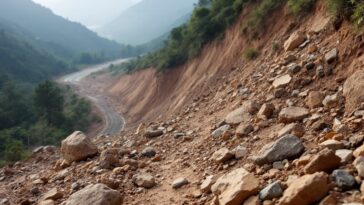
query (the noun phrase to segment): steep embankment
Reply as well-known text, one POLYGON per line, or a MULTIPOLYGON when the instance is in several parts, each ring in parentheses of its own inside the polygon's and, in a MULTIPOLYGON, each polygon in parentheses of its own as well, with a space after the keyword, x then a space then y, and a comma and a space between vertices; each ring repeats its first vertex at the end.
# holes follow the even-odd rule
POLYGON ((304 31, 317 30, 321 29, 327 25, 329 19, 324 10, 323 5, 318 5, 314 14, 301 21, 303 22, 295 22, 293 17, 286 15, 282 15, 285 9, 281 9, 282 13, 276 12, 267 20, 265 30, 257 39, 253 40, 241 34, 241 27, 250 9, 246 9, 244 14, 242 14, 239 21, 226 32, 225 38, 221 41, 206 46, 200 56, 184 66, 166 71, 162 73, 158 73, 153 69, 142 70, 132 74, 121 76, 117 83, 111 86, 109 90, 111 94, 117 98, 121 105, 121 109, 129 116, 130 123, 152 120, 160 116, 169 116, 177 111, 183 106, 191 102, 197 96, 204 93, 209 93, 213 87, 222 82, 221 76, 223 76, 234 68, 238 68, 245 64, 245 68, 242 74, 245 77, 249 76, 259 64, 258 61, 250 62, 244 59, 243 52, 248 48, 256 48, 260 53, 259 60, 263 60, 269 56, 274 58, 274 54, 271 48, 275 41, 279 44, 293 31, 297 29, 304 31))
MULTIPOLYGON (((110 87, 110 92, 125 109, 130 119, 153 123, 147 127, 130 128, 119 136, 109 137, 99 136, 92 142, 77 132, 66 140, 60 151, 52 146, 38 149, 29 160, 2 169, 0 177, 0 198, 5 198, 14 203, 28 204, 32 203, 78 205, 91 204, 98 200, 115 200, 115 205, 121 204, 121 194, 125 204, 142 204, 159 205, 182 204, 247 205, 253 204, 278 205, 318 204, 322 205, 337 204, 363 204, 364 182, 364 152, 363 121, 364 77, 363 36, 353 32, 353 27, 345 22, 333 25, 325 16, 322 1, 318 1, 314 11, 299 21, 284 12, 284 8, 279 9, 270 15, 265 32, 253 41, 240 35, 238 24, 229 30, 224 40, 206 47, 200 57, 184 67, 178 68, 159 74, 150 69, 121 77, 118 82, 110 87), (260 54, 257 59, 248 61, 242 58, 243 51, 250 46, 256 48, 260 54), (279 48, 271 48, 274 41, 279 48), (73 141, 80 142, 75 148, 73 141)), ((97 87, 97 78, 92 78, 95 86, 103 92, 104 87, 97 87)))

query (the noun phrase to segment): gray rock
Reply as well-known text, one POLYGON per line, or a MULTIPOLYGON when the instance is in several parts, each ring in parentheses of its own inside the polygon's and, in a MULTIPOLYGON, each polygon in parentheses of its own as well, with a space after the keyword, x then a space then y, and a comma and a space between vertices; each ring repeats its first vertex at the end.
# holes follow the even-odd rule
POLYGON ((221 136, 222 134, 230 129, 230 125, 224 125, 220 127, 213 131, 211 134, 212 137, 217 138, 221 136))
POLYGON ((356 184, 355 178, 349 173, 345 170, 337 169, 339 170, 335 170, 332 174, 332 178, 333 177, 336 184, 341 188, 345 190, 348 190, 354 187, 356 184))
POLYGON ((323 66, 321 65, 319 65, 316 69, 316 75, 321 78, 325 76, 325 71, 323 66))
POLYGON ((279 181, 275 181, 277 182, 272 183, 267 186, 262 190, 261 190, 259 194, 259 198, 262 200, 270 200, 272 199, 281 197, 283 193, 283 188, 282 190, 281 183, 279 181))
POLYGON ((154 157, 156 154, 156 152, 153 147, 147 147, 142 151, 141 155, 145 157, 154 157))
POLYGON ((118 205, 122 204, 122 198, 121 194, 117 191, 113 190, 102 184, 96 184, 94 185, 90 185, 79 191, 71 195, 66 201, 61 204, 64 205, 90 205, 88 204, 97 205, 118 205))
POLYGON ((338 50, 335 48, 329 51, 329 52, 325 54, 325 59, 328 64, 330 64, 336 61, 338 57, 338 50))
POLYGON ((243 106, 231 112, 226 116, 225 121, 227 124, 231 124, 235 125, 239 124, 243 122, 246 122, 250 120, 251 116, 247 110, 246 106, 243 106))
POLYGON ((338 149, 340 150, 336 150, 335 153, 336 156, 340 157, 341 161, 341 163, 345 163, 350 161, 351 160, 353 156, 353 152, 352 150, 344 149, 338 149))
POLYGON ((283 108, 279 114, 279 118, 280 122, 286 123, 290 123, 300 121, 309 116, 310 114, 309 110, 305 108, 290 106, 292 107, 283 108))
POLYGON ((179 178, 173 181, 172 186, 173 189, 177 189, 185 185, 189 184, 189 182, 186 178, 182 177, 179 178))
POLYGON ((156 129, 158 130, 156 130, 149 128, 145 131, 144 136, 148 138, 153 138, 158 137, 162 135, 163 135, 163 131, 161 130, 156 129))
POLYGON ((268 144, 263 147, 260 151, 258 155, 258 156, 253 158, 256 164, 261 165, 271 163, 278 161, 281 161, 285 159, 291 159, 296 157, 300 155, 304 150, 304 146, 300 139, 293 135, 289 135, 289 134, 280 138, 274 142, 268 144))
POLYGON ((296 73, 300 72, 301 68, 301 66, 296 63, 293 63, 289 65, 288 68, 288 72, 292 74, 296 74, 296 73))

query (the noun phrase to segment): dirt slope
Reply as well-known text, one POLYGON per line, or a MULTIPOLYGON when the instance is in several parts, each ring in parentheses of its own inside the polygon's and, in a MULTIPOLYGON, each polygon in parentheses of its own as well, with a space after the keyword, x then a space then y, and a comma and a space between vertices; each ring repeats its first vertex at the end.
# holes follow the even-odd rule
POLYGON ((240 35, 240 25, 244 18, 244 14, 234 27, 228 30, 224 40, 207 46, 199 58, 182 67, 161 74, 149 69, 115 79, 103 75, 92 79, 96 87, 103 81, 99 89, 108 93, 127 115, 127 122, 143 122, 152 126, 135 128, 129 124, 129 129, 119 136, 109 137, 100 136, 94 140, 101 154, 79 162, 65 163, 56 148, 53 153, 44 149, 29 160, 1 170, 0 195, 14 204, 30 204, 42 201, 41 197, 54 186, 64 195, 51 201, 56 205, 66 201, 70 195, 77 196, 77 191, 89 184, 102 183, 120 192, 124 197, 124 204, 146 205, 195 204, 230 204, 235 205, 248 204, 247 197, 256 202, 251 204, 322 204, 363 204, 363 190, 364 164, 359 162, 364 153, 363 121, 364 106, 356 101, 364 96, 360 91, 364 86, 361 79, 364 62, 362 55, 364 39, 345 21, 337 31, 328 20, 320 0, 313 13, 298 21, 286 14, 283 7, 270 16, 264 33, 254 41, 240 35), (227 189, 204 193, 200 189, 201 184, 210 174, 221 178, 229 184, 227 189), (289 51, 284 51, 283 46, 296 31, 310 39, 289 51), (133 179, 137 174, 150 174, 156 182, 152 188, 138 187, 133 179), (258 194, 272 182, 280 181, 281 191, 274 197, 264 197, 258 194), (246 47, 258 48, 260 54, 257 59, 250 61, 241 57, 246 47), (232 179, 224 175, 242 168, 252 174, 242 180, 232 179), (174 190, 171 185, 178 177, 185 177, 190 183, 174 190), (269 143, 276 143, 277 151, 272 153, 264 147, 269 143), (329 64, 327 56, 332 50, 337 51, 329 64), (277 42, 281 49, 277 50, 272 49, 272 42, 277 42), (112 167, 102 168, 103 162, 110 162, 112 167), (116 149, 117 154, 110 156, 104 154, 116 149), (356 95, 342 91, 355 89, 356 95), (348 154, 339 158, 338 150, 348 154), (224 203, 229 197, 236 203, 224 203), (245 180, 251 183, 236 184, 245 180), (346 108, 357 112, 345 112, 346 108))

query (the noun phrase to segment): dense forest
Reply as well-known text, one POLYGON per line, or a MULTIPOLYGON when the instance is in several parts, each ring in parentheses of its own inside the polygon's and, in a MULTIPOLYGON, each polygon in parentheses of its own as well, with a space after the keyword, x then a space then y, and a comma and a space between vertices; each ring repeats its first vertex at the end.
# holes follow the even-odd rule
MULTIPOLYGON (((257 36, 264 29, 264 23, 263 19, 274 9, 281 6, 287 6, 290 15, 300 17, 308 13, 312 8, 316 0, 262 0, 259 3, 251 0, 200 0, 196 6, 189 21, 181 26, 173 29, 163 47, 157 51, 148 54, 113 68, 113 71, 124 72, 132 72, 139 69, 153 67, 159 70, 162 70, 175 67, 183 64, 199 55, 204 45, 217 39, 221 39, 224 35, 226 28, 233 24, 246 4, 250 2, 254 6, 247 16, 241 28, 241 34, 253 38, 257 36)), ((350 20, 360 30, 364 22, 364 2, 360 0, 325 0, 328 11, 337 21, 350 20)), ((242 57, 253 58, 257 56, 259 52, 252 48, 242 52, 242 57)))
POLYGON ((69 88, 60 88, 57 84, 50 81, 45 81, 36 86, 34 91, 29 92, 29 89, 19 87, 9 80, 4 80, 0 87, 0 166, 10 162, 14 162, 27 156, 29 150, 37 146, 44 145, 57 145, 66 136, 75 130, 79 130, 86 131, 91 122, 99 120, 98 117, 91 114, 91 106, 88 101, 79 97, 71 92, 69 88))

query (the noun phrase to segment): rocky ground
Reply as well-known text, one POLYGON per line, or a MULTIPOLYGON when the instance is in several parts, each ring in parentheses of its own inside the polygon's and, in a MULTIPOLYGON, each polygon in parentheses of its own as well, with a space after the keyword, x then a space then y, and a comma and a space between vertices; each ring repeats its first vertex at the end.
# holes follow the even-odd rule
POLYGON ((311 204, 330 205, 342 204, 349 205, 363 204, 364 180, 364 138, 363 129, 364 103, 363 36, 357 35, 345 26, 339 31, 332 30, 330 23, 314 31, 299 30, 290 32, 289 38, 282 39, 281 51, 268 51, 268 45, 259 59, 232 69, 220 82, 212 85, 209 90, 197 96, 181 111, 170 118, 139 125, 137 129, 129 128, 119 136, 100 136, 92 140, 80 132, 75 132, 63 141, 60 149, 50 146, 38 148, 29 160, 3 168, 0 173, 0 204, 33 204, 50 205, 55 204, 74 205, 93 204, 108 205, 131 204, 139 205, 182 204, 244 205, 270 204, 289 205, 307 205, 311 204), (246 73, 247 67, 254 67, 253 73, 246 73))

